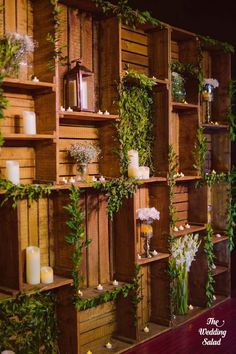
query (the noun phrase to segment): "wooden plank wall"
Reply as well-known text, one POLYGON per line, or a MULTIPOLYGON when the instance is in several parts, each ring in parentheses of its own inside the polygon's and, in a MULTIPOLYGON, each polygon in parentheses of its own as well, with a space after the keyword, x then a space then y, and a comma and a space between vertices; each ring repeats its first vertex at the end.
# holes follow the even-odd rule
POLYGON ((127 65, 128 65, 130 69, 133 69, 139 72, 147 75, 149 74, 148 61, 148 39, 147 35, 144 31, 136 29, 135 30, 127 26, 122 25, 121 30, 121 39, 122 61, 122 68, 124 71, 127 65))
POLYGON ((176 187, 175 185, 174 196, 174 201, 173 205, 176 211, 177 220, 178 220, 176 224, 177 226, 184 225, 187 221, 188 223, 188 207, 189 209, 188 200, 188 189, 187 185, 177 185, 176 187))
MULTIPOLYGON (((88 287, 93 287, 100 283, 108 283, 112 278, 111 270, 112 268, 111 261, 109 254, 110 245, 109 224, 108 217, 106 211, 106 200, 103 195, 93 190, 88 190, 80 196, 80 205, 83 211, 85 219, 85 230, 86 238, 93 240, 87 250, 84 251, 82 270, 84 278, 83 286, 88 287)), ((68 192, 55 193, 53 197, 53 205, 52 216, 51 233, 55 240, 55 268, 58 273, 67 276, 71 276, 72 264, 72 256, 73 248, 66 243, 65 237, 69 232, 66 222, 68 219, 68 213, 63 207, 69 203, 68 192)))

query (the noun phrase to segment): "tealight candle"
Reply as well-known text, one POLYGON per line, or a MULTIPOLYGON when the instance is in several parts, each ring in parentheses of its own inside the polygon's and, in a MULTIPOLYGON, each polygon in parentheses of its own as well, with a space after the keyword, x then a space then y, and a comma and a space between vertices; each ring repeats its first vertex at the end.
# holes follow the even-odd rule
POLYGON ((184 177, 184 173, 181 172, 179 175, 181 176, 179 177, 184 177))
POLYGON ((38 247, 34 246, 30 246, 26 248, 26 282, 29 284, 35 285, 40 283, 40 250, 38 247))
POLYGON ((92 178, 93 183, 94 182, 98 181, 97 180, 97 179, 94 175, 92 178))
POLYGON ((146 333, 149 333, 150 329, 149 331, 149 327, 145 326, 147 327, 144 327, 143 331, 146 333))
POLYGON ((213 296, 213 300, 215 301, 216 300, 216 296, 214 294, 213 296))
POLYGON ((157 256, 158 254, 159 253, 155 250, 151 252, 153 256, 157 256))
POLYGON ((193 307, 190 303, 189 308, 189 310, 193 310, 193 307))
POLYGON ((73 109, 70 107, 68 107, 67 112, 73 112, 73 109))
POLYGON ((87 354, 91 354, 93 353, 89 350, 88 352, 87 350, 87 354))
POLYGON ((103 286, 100 284, 98 284, 97 289, 97 290, 102 291, 103 290, 103 286))
POLYGON ((69 180, 69 184, 70 183, 74 184, 75 182, 75 180, 72 176, 69 180))
POLYGON ((20 182, 20 172, 19 161, 9 160, 7 160, 6 163, 6 178, 12 182, 14 184, 19 184, 20 182))
POLYGON ((110 113, 106 110, 104 113, 104 115, 110 115, 110 113))
POLYGON ((190 228, 190 226, 187 222, 187 224, 185 224, 185 228, 188 229, 190 228))
POLYGON ((179 226, 179 230, 182 231, 184 230, 184 226, 180 225, 182 226, 179 226))
POLYGON ((96 113, 102 115, 104 113, 99 109, 100 110, 96 113))
POLYGON ((65 184, 67 184, 67 178, 63 177, 62 179, 62 183, 65 184))
POLYGON ((35 112, 29 111, 23 111, 23 133, 26 134, 36 134, 36 117, 35 112))
POLYGON ((217 235, 216 233, 216 237, 220 238, 221 236, 222 235, 218 233, 217 235))
POLYGON ((40 271, 41 279, 41 283, 46 284, 54 283, 53 282, 53 271, 52 267, 47 266, 43 266, 42 268, 41 266, 41 273, 40 271))
POLYGON ((99 179, 100 182, 105 182, 105 179, 102 175, 99 179))
POLYGON ((81 298, 83 296, 83 292, 80 290, 78 290, 78 294, 81 298))
POLYGON ((138 254, 137 257, 139 259, 141 259, 142 258, 140 254, 138 254))
POLYGON ((39 80, 35 75, 32 80, 34 82, 39 82, 39 80))
POLYGON ((179 231, 178 227, 175 226, 173 229, 173 231, 178 232, 179 231))
POLYGON ((112 345, 109 341, 107 344, 106 342, 106 348, 108 349, 112 349, 112 345))
POLYGON ((117 280, 114 280, 113 283, 114 286, 118 286, 118 284, 119 284, 117 280))
POLYGON ((216 265, 214 264, 212 264, 212 269, 216 269, 216 265))
POLYGON ((60 108, 60 111, 65 112, 65 109, 62 105, 60 108))

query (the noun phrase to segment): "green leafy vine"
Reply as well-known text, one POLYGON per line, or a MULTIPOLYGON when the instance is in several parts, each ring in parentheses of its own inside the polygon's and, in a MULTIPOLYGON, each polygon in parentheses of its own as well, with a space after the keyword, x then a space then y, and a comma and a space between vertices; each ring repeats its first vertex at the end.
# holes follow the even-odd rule
POLYGON ((230 44, 227 42, 222 42, 218 40, 212 38, 208 36, 204 36, 200 35, 198 36, 199 38, 202 46, 207 46, 218 47, 222 49, 225 53, 228 53, 233 54, 234 52, 234 47, 230 44))
MULTIPOLYGON (((0 74, 0 120, 4 119, 4 111, 6 108, 8 104, 8 101, 6 97, 4 96, 2 86, 4 78, 4 75, 2 74, 0 74)), ((1 130, 0 131, 0 148, 4 143, 4 139, 1 130)))
POLYGON ((152 99, 151 94, 152 88, 156 85, 156 81, 154 78, 150 78, 133 70, 127 70, 120 83, 118 88, 119 92, 119 99, 118 104, 120 112, 121 121, 117 125, 118 139, 120 147, 119 153, 121 165, 121 173, 123 176, 127 175, 128 163, 128 159, 127 152, 131 149, 138 150, 140 165, 149 166, 152 173, 154 170, 152 156, 152 146, 153 142, 152 129, 153 125, 151 113, 152 99))
POLYGON ((200 177, 204 175, 204 166, 206 157, 207 149, 207 138, 206 138, 203 133, 204 129, 205 128, 199 127, 197 131, 196 137, 196 141, 194 147, 194 154, 193 152, 194 158, 194 164, 193 166, 197 171, 200 177))
POLYGON ((138 185, 142 183, 141 182, 133 178, 129 178, 119 177, 121 178, 116 178, 109 181, 105 183, 101 182, 97 182, 93 184, 94 188, 103 191, 108 198, 107 211, 108 215, 111 219, 112 221, 114 213, 118 212, 122 204, 124 198, 128 199, 128 198, 132 197, 136 190, 138 185))
POLYGON ((167 177, 167 181, 169 188, 169 210, 170 224, 171 228, 175 227, 177 220, 177 215, 176 210, 174 206, 174 191, 176 184, 176 176, 178 168, 178 157, 174 150, 173 146, 169 145, 168 157, 169 171, 167 177))
POLYGON ((5 299, 0 302, 0 352, 7 349, 19 353, 17 354, 36 353, 47 353, 54 354, 58 353, 57 339, 58 333, 55 311, 56 299, 54 294, 50 292, 51 293, 37 293, 32 295, 20 294, 15 299, 5 299))
POLYGON ((215 257, 214 254, 212 237, 213 235, 213 230, 210 224, 207 224, 206 229, 206 235, 204 238, 205 241, 204 246, 204 250, 207 256, 208 272, 208 276, 206 285, 206 289, 207 305, 209 307, 212 305, 214 293, 214 289, 213 284, 214 284, 213 271, 212 272, 215 257))
POLYGON ((233 142, 235 142, 236 138, 236 113, 234 112, 235 108, 235 102, 234 104, 236 97, 236 80, 231 80, 229 84, 229 89, 230 105, 227 112, 227 117, 229 124, 229 128, 230 140, 233 142))
POLYGON ((74 247, 72 258, 73 264, 73 268, 72 273, 73 283, 75 290, 75 300, 77 300, 79 296, 79 289, 82 277, 80 271, 81 271, 80 267, 82 262, 83 249, 88 247, 92 240, 85 240, 84 223, 84 216, 82 210, 79 206, 80 194, 80 188, 76 189, 73 183, 70 187, 70 204, 64 206, 68 213, 70 218, 66 223, 70 230, 70 233, 66 237, 66 242, 74 247))
POLYGON ((11 201, 13 209, 17 207, 17 202, 23 199, 28 199, 30 204, 31 203, 40 199, 40 198, 47 197, 51 194, 51 185, 28 184, 27 185, 21 184, 14 185, 12 182, 8 180, 0 179, 0 190, 4 191, 3 199, 1 203, 2 207, 6 202, 11 201))
POLYGON ((117 18, 125 24, 130 26, 134 28, 138 25, 141 24, 145 24, 147 23, 161 28, 164 26, 162 22, 155 18, 151 16, 151 14, 147 11, 140 11, 137 9, 135 10, 131 8, 128 4, 128 0, 118 0, 117 4, 114 4, 109 1, 105 0, 92 0, 96 5, 96 6, 101 8, 103 12, 107 15, 112 15, 117 16, 117 18))
POLYGON ((230 251, 232 251, 234 247, 234 235, 236 223, 236 168, 234 167, 233 167, 228 177, 228 181, 229 185, 228 190, 228 208, 227 219, 226 234, 228 237, 228 243, 230 251))
POLYGON ((214 170, 212 170, 212 171, 208 173, 204 173, 202 177, 199 181, 196 182, 196 187, 201 187, 199 186, 207 185, 210 187, 211 187, 215 184, 221 183, 222 182, 226 182, 228 177, 228 176, 226 173, 222 172, 218 173, 214 170))

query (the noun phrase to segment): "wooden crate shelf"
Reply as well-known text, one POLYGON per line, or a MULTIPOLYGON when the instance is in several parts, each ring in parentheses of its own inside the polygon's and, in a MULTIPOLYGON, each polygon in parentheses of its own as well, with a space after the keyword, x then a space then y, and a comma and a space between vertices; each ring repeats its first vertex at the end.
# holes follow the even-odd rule
POLYGON ((220 266, 221 265, 216 265, 216 267, 217 268, 213 269, 212 273, 213 271, 213 276, 217 276, 218 275, 229 271, 228 267, 220 266))
POLYGON ((113 286, 112 281, 110 282, 100 284, 103 286, 103 290, 97 290, 97 288, 96 287, 82 288, 81 289, 82 293, 83 291, 83 296, 82 298, 88 299, 95 298, 104 293, 105 292, 110 292, 116 289, 120 289, 126 283, 118 281, 118 286, 113 286))
POLYGON ((137 260, 137 264, 142 265, 154 262, 156 262, 163 259, 168 259, 170 256, 170 254, 164 253, 159 253, 158 251, 158 255, 154 256, 151 257, 153 258, 142 258, 137 260))
POLYGON ((207 124, 203 123, 202 125, 201 123, 202 128, 203 128, 205 133, 221 133, 225 131, 228 131, 229 129, 229 125, 224 124, 220 124, 220 123, 216 125, 217 124, 207 124))
POLYGON ((228 237, 224 235, 221 235, 221 237, 216 237, 218 236, 214 235, 212 237, 213 244, 222 243, 220 242, 228 241, 228 237))
POLYGON ((119 121, 119 117, 118 115, 110 114, 109 115, 99 114, 91 112, 77 112, 73 111, 75 112, 59 112, 59 116, 62 121, 65 122, 67 121, 65 120, 74 120, 80 122, 78 121, 93 122, 104 122, 119 121))
POLYGON ((35 82, 28 80, 23 80, 12 78, 5 78, 3 82, 3 87, 6 91, 11 90, 16 92, 23 91, 27 92, 33 95, 36 94, 41 94, 50 93, 55 91, 56 86, 54 83, 44 82, 35 82))
POLYGON ((4 135, 4 140, 9 141, 34 141, 51 140, 55 140, 56 136, 55 134, 31 134, 33 135, 27 134, 16 133, 14 134, 8 134, 4 135))
POLYGON ((198 110, 199 106, 194 104, 188 103, 182 103, 176 102, 172 102, 172 107, 173 111, 179 111, 198 110))
POLYGON ((188 229, 185 228, 184 230, 176 231, 172 231, 173 238, 174 237, 179 237, 181 236, 190 234, 195 233, 201 232, 206 230, 206 229, 205 225, 200 225, 190 224, 190 228, 188 229))

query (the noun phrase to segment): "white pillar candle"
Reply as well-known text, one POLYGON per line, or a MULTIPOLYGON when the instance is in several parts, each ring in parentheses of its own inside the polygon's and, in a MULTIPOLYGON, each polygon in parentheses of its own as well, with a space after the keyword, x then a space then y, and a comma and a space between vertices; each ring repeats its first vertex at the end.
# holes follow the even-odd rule
POLYGON ((30 246, 26 248, 26 282, 29 284, 35 285, 40 283, 40 250, 38 247, 34 246, 30 246))
POLYGON ((6 163, 6 179, 10 180, 11 182, 15 184, 19 184, 20 182, 20 172, 19 161, 9 160, 7 160, 6 163))
POLYGON ((47 266, 43 266, 42 268, 41 266, 41 283, 46 284, 54 283, 53 282, 53 271, 52 267, 47 266))
POLYGON ((143 179, 149 179, 150 177, 150 171, 149 167, 145 166, 140 166, 139 168, 139 172, 140 176, 139 177, 143 179))
POLYGON ((139 166, 139 158, 138 151, 134 150, 129 150, 127 154, 128 154, 128 158, 129 164, 134 165, 137 167, 139 166))
POLYGON ((139 178, 139 168, 138 166, 129 164, 128 167, 128 177, 139 178))
POLYGON ((0 353, 2 354, 14 354, 16 353, 10 350, 5 350, 0 353))
POLYGON ((23 130, 24 134, 36 134, 36 117, 35 112, 27 111, 23 111, 23 130))
POLYGON ((81 95, 81 108, 84 109, 88 109, 88 84, 86 80, 82 80, 81 95))

